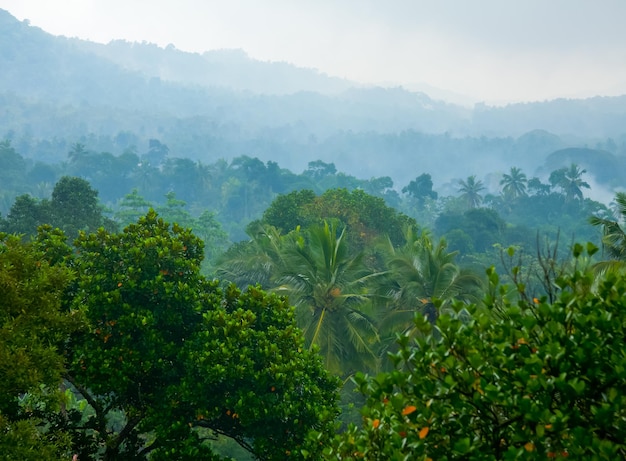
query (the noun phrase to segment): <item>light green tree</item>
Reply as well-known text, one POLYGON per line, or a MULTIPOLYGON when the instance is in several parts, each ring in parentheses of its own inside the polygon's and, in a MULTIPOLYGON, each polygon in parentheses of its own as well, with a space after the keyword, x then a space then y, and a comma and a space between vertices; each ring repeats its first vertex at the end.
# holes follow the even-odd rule
POLYGON ((70 436, 42 419, 42 410, 60 412, 63 404, 62 394, 59 390, 64 369, 63 346, 70 334, 84 326, 82 310, 65 309, 61 301, 73 278, 71 270, 50 260, 53 250, 48 254, 34 242, 23 243, 19 237, 0 234, 0 460, 13 460, 70 459, 72 455, 70 436))
POLYGON ((153 205, 140 194, 137 188, 134 188, 130 193, 125 195, 120 201, 118 205, 118 210, 114 215, 115 219, 123 226, 133 223, 146 214, 153 205))

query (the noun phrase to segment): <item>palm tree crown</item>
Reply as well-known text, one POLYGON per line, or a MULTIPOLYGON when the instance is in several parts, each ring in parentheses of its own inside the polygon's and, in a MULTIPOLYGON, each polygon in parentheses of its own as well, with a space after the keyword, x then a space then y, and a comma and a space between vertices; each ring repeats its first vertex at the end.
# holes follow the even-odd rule
POLYGON ((582 201, 583 197, 582 188, 590 189, 590 185, 582 179, 582 176, 587 170, 579 168, 576 164, 571 164, 569 168, 562 168, 551 173, 549 180, 552 185, 561 188, 565 194, 566 200, 578 199, 582 201))
POLYGON ((461 194, 461 198, 465 200, 469 208, 475 208, 481 205, 482 199, 480 192, 485 189, 481 180, 476 180, 476 176, 473 175, 468 177, 466 181, 460 180, 459 183, 460 186, 459 191, 461 194))
POLYGON ((504 174, 500 183, 503 187, 503 194, 508 197, 514 199, 518 197, 526 195, 527 179, 526 175, 518 167, 511 167, 509 174, 504 174))
POLYGON ((303 330, 308 347, 318 347, 328 369, 340 375, 346 375, 355 370, 374 370, 377 365, 376 345, 378 336, 374 320, 368 313, 369 297, 365 284, 376 275, 367 270, 362 259, 362 254, 350 255, 345 239, 345 228, 337 235, 337 226, 326 222, 320 226, 313 226, 293 240, 284 248, 282 264, 275 277, 277 285, 274 291, 286 295, 295 306, 299 326, 303 330))
POLYGON ((381 324, 381 331, 391 333, 411 333, 414 327, 413 318, 416 313, 424 313, 432 323, 438 316, 453 300, 466 301, 477 301, 481 294, 482 280, 472 272, 461 269, 454 261, 457 253, 447 251, 445 239, 435 244, 427 233, 418 231, 412 227, 406 230, 406 244, 397 250, 387 242, 383 251, 386 263, 389 270, 385 277, 379 280, 378 292, 388 307, 381 324))
POLYGON ((626 235, 622 226, 620 226, 619 221, 623 222, 626 218, 626 192, 618 192, 615 198, 616 208, 619 215, 616 221, 596 216, 591 217, 589 220, 592 225, 602 227, 603 236, 602 237, 602 242, 604 249, 609 257, 614 260, 626 262, 626 235))

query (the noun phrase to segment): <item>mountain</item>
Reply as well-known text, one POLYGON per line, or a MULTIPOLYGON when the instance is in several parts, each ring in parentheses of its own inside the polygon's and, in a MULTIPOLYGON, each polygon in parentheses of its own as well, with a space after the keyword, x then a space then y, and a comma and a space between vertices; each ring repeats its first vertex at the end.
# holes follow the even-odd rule
POLYGON ((402 87, 368 87, 285 63, 256 61, 240 50, 213 50, 201 54, 184 52, 171 46, 161 48, 152 44, 115 41, 105 45, 72 38, 54 36, 0 11, 0 138, 9 138, 20 153, 33 159, 54 162, 65 160, 70 145, 79 141, 92 150, 120 153, 128 149, 142 151, 154 138, 168 146, 171 156, 186 157, 207 162, 247 155, 278 162, 281 166, 302 171, 312 159, 335 163, 339 169, 363 178, 389 176, 400 185, 427 171, 439 182, 489 171, 504 171, 511 166, 525 167, 530 175, 539 172, 548 155, 558 149, 604 145, 614 154, 626 155, 626 97, 547 101, 496 107, 478 104, 473 108, 448 103, 402 87))
POLYGON ((163 49, 154 44, 146 43, 133 43, 121 40, 113 41, 106 45, 74 39, 76 46, 83 51, 106 59, 124 69, 136 72, 165 81, 211 88, 218 87, 263 94, 283 95, 296 93, 300 91, 310 91, 323 94, 337 94, 356 85, 350 81, 325 75, 313 69, 305 69, 283 62, 264 62, 252 59, 242 50, 225 49, 207 51, 201 54, 181 51, 171 45, 163 49))
POLYGON ((472 115, 473 131, 486 134, 495 133, 501 134, 504 130, 513 135, 519 135, 534 129, 542 129, 565 136, 578 137, 617 137, 621 136, 626 125, 626 95, 613 97, 596 97, 584 99, 561 99, 539 102, 518 103, 500 107, 492 107, 481 104, 476 105, 472 115))

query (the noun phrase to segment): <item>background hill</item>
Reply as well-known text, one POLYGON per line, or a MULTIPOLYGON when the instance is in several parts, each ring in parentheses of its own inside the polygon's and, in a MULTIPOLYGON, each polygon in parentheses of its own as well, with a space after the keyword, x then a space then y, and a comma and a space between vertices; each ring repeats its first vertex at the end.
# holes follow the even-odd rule
MULTIPOLYGON (((626 97, 546 101, 495 107, 480 105, 470 108, 430 98, 427 94, 399 88, 367 87, 285 63, 263 62, 252 59, 240 50, 213 50, 202 54, 182 52, 171 46, 162 49, 152 44, 115 41, 105 45, 70 38, 53 36, 0 10, 0 138, 8 138, 23 156, 52 163, 65 160, 71 144, 81 142, 91 149, 119 154, 129 149, 142 153, 148 150, 150 140, 157 140, 169 148, 170 155, 209 162, 245 155, 271 161, 300 172, 313 160, 333 162, 342 170, 361 178, 389 175, 399 186, 427 171, 439 184, 487 171, 502 171, 517 165, 535 174, 550 169, 544 163, 551 152, 567 148, 587 148, 586 157, 591 164, 599 149, 617 158, 626 155, 626 97)), ((624 183, 620 173, 614 172, 610 185, 624 183)))

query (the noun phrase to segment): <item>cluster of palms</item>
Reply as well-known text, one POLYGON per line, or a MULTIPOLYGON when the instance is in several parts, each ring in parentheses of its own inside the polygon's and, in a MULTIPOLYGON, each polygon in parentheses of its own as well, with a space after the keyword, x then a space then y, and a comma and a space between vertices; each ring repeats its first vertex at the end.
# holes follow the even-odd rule
POLYGON ((482 291, 480 278, 459 268, 454 262, 455 253, 447 252, 444 240, 434 243, 428 234, 412 228, 406 229, 404 246, 396 247, 386 238, 366 253, 352 251, 346 240, 347 230, 336 222, 326 222, 303 230, 297 229, 282 236, 274 227, 261 224, 250 233, 251 239, 234 247, 224 257, 218 270, 219 278, 234 282, 241 286, 258 283, 265 289, 287 297, 295 307, 299 326, 304 332, 307 347, 317 347, 328 369, 344 377, 356 371, 377 371, 381 357, 398 334, 412 334, 413 317, 417 314, 427 315, 432 321, 453 299, 472 300, 482 291))
MULTIPOLYGON (((558 169, 550 173, 549 184, 544 184, 536 177, 529 180, 519 167, 511 167, 509 173, 503 174, 500 183, 502 187, 502 195, 505 199, 512 200, 528 195, 528 188, 539 194, 543 191, 548 191, 552 188, 560 190, 568 201, 577 199, 582 201, 583 197, 582 188, 590 189, 590 185, 582 179, 583 174, 587 171, 572 163, 569 167, 558 169)), ((465 201, 468 208, 475 208, 481 205, 483 198, 481 194, 485 189, 483 182, 476 179, 475 174, 464 180, 460 180, 458 190, 461 199, 465 201)))

